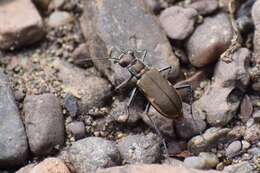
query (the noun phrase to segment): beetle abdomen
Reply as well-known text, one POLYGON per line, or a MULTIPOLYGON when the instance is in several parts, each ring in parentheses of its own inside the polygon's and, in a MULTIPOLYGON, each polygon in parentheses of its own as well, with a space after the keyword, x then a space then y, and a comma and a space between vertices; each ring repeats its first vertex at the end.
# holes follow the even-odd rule
POLYGON ((168 118, 174 119, 175 118, 182 114, 182 103, 181 99, 176 90, 168 81, 168 80, 163 77, 157 69, 153 68, 152 68, 144 74, 142 76, 138 81, 137 84, 140 90, 141 90, 148 100, 156 110, 164 116, 168 118))

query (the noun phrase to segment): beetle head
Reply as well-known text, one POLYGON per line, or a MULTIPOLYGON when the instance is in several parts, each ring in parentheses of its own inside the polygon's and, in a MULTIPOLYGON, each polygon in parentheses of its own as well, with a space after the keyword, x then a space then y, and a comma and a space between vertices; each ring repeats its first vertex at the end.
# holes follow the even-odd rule
POLYGON ((118 64, 123 67, 126 67, 130 64, 136 59, 134 55, 134 52, 133 51, 129 51, 125 53, 124 53, 121 55, 120 55, 118 64))

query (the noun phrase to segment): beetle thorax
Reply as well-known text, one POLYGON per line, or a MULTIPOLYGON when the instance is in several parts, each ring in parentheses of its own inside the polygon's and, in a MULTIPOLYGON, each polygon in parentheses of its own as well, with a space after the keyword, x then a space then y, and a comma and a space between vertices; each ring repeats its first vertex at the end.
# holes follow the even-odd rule
POLYGON ((129 72, 137 78, 140 78, 148 69, 146 65, 141 61, 138 59, 134 59, 136 60, 127 67, 129 72))

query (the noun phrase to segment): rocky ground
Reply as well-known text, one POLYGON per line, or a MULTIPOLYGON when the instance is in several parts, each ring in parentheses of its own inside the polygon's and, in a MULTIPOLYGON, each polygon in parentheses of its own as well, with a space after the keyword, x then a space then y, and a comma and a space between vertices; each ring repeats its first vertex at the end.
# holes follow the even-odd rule
POLYGON ((7 173, 76 173, 143 172, 216 173, 220 172, 235 173, 256 173, 260 171, 260 18, 260 0, 115 0, 1 0, 0 6, 0 173, 7 173), (177 87, 187 83, 192 86, 194 99, 190 102, 189 92, 185 89, 179 91, 183 101, 183 115, 175 119, 168 119, 159 114, 154 108, 150 109, 149 116, 154 120, 166 141, 170 157, 166 158, 162 141, 144 112, 146 100, 140 92, 129 110, 130 118, 126 119, 126 108, 133 82, 115 93, 114 88, 128 77, 129 73, 118 65, 106 60, 96 59, 120 55, 120 49, 147 50, 146 64, 160 69, 169 65, 173 68, 167 73, 169 81, 177 87))

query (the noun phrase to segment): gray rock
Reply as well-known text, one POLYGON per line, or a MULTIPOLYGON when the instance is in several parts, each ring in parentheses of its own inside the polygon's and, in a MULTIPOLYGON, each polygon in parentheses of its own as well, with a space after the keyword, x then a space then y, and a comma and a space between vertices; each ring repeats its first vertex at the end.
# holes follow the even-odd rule
POLYGON ((80 121, 76 121, 69 123, 67 126, 67 130, 69 134, 73 136, 76 140, 81 139, 85 137, 86 137, 86 132, 84 123, 80 121))
POLYGON ((41 17, 34 5, 30 0, 20 0, 18 1, 1 1, 0 4, 0 49, 5 49, 3 50, 18 48, 24 46, 30 45, 42 39, 44 35, 43 22, 41 17))
POLYGON ((248 153, 253 155, 254 156, 258 156, 256 157, 260 156, 260 147, 255 147, 250 149, 249 148, 248 153))
POLYGON ((227 135, 230 130, 231 129, 226 128, 212 127, 208 129, 201 135, 193 137, 188 143, 188 149, 193 153, 197 154, 203 151, 208 151, 213 148, 220 142, 227 140, 227 135))
POLYGON ((204 168, 212 169, 216 167, 219 162, 219 160, 216 154, 213 153, 203 152, 199 154, 199 157, 204 159, 206 163, 206 167, 204 168))
POLYGON ((197 67, 203 67, 216 61, 221 54, 228 48, 232 38, 232 28, 229 19, 227 15, 222 13, 220 13, 212 17, 207 17, 201 25, 197 27, 192 35, 187 42, 186 47, 187 47, 188 57, 192 65, 196 66, 197 67))
POLYGON ((193 32, 194 28, 195 20, 198 14, 197 11, 192 8, 187 8, 187 9, 177 6, 173 6, 171 7, 166 9, 161 13, 160 18, 159 17, 162 26, 166 32, 169 37, 173 39, 179 40, 183 40, 186 38, 193 32))
POLYGON ((121 139, 118 143, 118 148, 121 154, 123 161, 123 163, 131 164, 142 163, 153 163, 157 162, 160 156, 160 141, 157 136, 151 133, 147 134, 149 135, 142 135, 144 134, 138 135, 130 135, 126 137, 121 139))
POLYGON ((205 169, 206 165, 206 163, 204 159, 196 156, 191 156, 193 157, 189 157, 185 158, 184 163, 185 166, 190 168, 199 169, 205 169))
MULTIPOLYGON (((175 137, 175 132, 174 128, 173 121, 172 119, 169 119, 163 116, 155 109, 151 106, 151 107, 149 111, 148 116, 153 120, 160 131, 163 134, 170 137, 175 137)), ((153 124, 149 119, 145 113, 144 112, 141 116, 144 122, 152 128, 154 129, 154 125, 153 124)))
POLYGON ((256 59, 257 63, 260 63, 260 57, 259 59, 260 55, 260 31, 259 27, 260 23, 260 2, 258 1, 256 1, 253 6, 252 9, 252 18, 255 26, 254 29, 255 27, 254 38, 254 51, 256 55, 256 59))
POLYGON ((64 105, 65 109, 66 109, 71 117, 74 118, 76 117, 79 110, 77 109, 79 109, 78 106, 78 102, 76 98, 72 95, 70 94, 66 94, 64 98, 64 105))
POLYGON ((58 99, 55 95, 51 94, 41 94, 43 95, 26 96, 24 103, 25 125, 29 143, 32 153, 36 155, 46 155, 50 153, 59 146, 63 145, 64 141, 64 120, 60 104, 58 99))
POLYGON ((69 93, 80 100, 78 103, 79 104, 79 108, 81 113, 88 113, 89 109, 93 108, 93 106, 100 107, 98 106, 103 106, 105 102, 105 100, 109 98, 111 94, 111 86, 106 80, 96 76, 97 75, 91 74, 90 74, 86 71, 76 67, 74 67, 70 64, 64 61, 58 60, 53 63, 54 69, 55 67, 58 71, 58 77, 63 83, 63 88, 66 93, 69 93))
POLYGON ((159 14, 162 7, 161 6, 160 2, 156 0, 144 0, 144 1, 147 5, 148 7, 153 13, 158 14, 159 14))
POLYGON ((231 165, 224 168, 224 171, 231 173, 253 173, 254 168, 249 162, 243 161, 243 162, 236 164, 231 165))
POLYGON ((252 144, 259 142, 260 138, 260 125, 259 123, 255 123, 252 125, 247 127, 244 135, 244 139, 251 143, 254 143, 252 144))
POLYGON ((241 144, 242 142, 242 150, 244 151, 250 148, 251 146, 251 144, 245 140, 242 140, 241 144))
POLYGON ((104 168, 119 165, 121 161, 120 156, 120 154, 114 142, 106 140, 101 138, 95 137, 90 137, 78 141, 72 144, 72 145, 69 150, 69 159, 74 168, 76 169, 78 173, 85 173, 89 172, 94 171, 99 168, 104 168))
POLYGON ((193 111, 192 115, 190 111, 191 108, 189 104, 183 103, 183 116, 178 119, 177 123, 175 123, 176 134, 180 137, 184 139, 189 139, 194 136, 199 134, 205 130, 206 126, 206 122, 200 117, 195 115, 199 115, 193 111))
POLYGON ((218 1, 216 0, 192 0, 195 2, 193 2, 187 6, 187 7, 196 9, 200 15, 207 15, 212 13, 218 9, 218 1))
POLYGON ((84 44, 80 44, 73 52, 72 57, 72 63, 80 67, 87 68, 94 65, 93 64, 90 60, 91 59, 89 50, 89 46, 87 44, 83 43, 84 44))
POLYGON ((235 115, 239 106, 244 90, 250 81, 250 77, 247 68, 249 64, 250 54, 250 50, 243 48, 236 50, 233 56, 233 61, 230 63, 226 63, 220 60, 217 64, 214 73, 214 80, 211 85, 207 87, 205 92, 199 100, 194 103, 194 108, 201 117, 205 116, 209 124, 214 126, 218 125, 222 126, 227 124, 235 115))
MULTIPOLYGON (((170 79, 179 75, 179 61, 175 56, 172 51, 170 44, 153 15, 149 13, 149 10, 145 8, 144 2, 139 0, 124 1, 120 0, 103 0, 99 1, 85 1, 83 9, 84 13, 82 17, 81 24, 84 35, 88 40, 88 44, 90 45, 90 54, 92 58, 103 58, 107 57, 111 51, 112 56, 117 56, 121 53, 111 48, 132 49, 146 49, 148 52, 145 62, 149 65, 158 68, 162 68, 171 65, 173 70, 170 73, 170 79)), ((94 64, 101 72, 105 74, 112 84, 117 85, 130 76, 129 72, 116 64, 107 62, 109 60, 94 60, 94 64)))
POLYGON ((0 117, 1 121, 0 126, 0 169, 4 169, 9 167, 16 166, 20 165, 24 163, 27 157, 28 147, 25 130, 22 121, 17 107, 15 101, 7 76, 4 75, 2 71, 0 73, 0 117))
MULTIPOLYGON (((126 99, 122 101, 120 101, 117 99, 113 102, 112 107, 110 114, 117 122, 122 123, 131 123, 129 124, 136 123, 141 117, 141 113, 142 115, 143 111, 140 106, 137 105, 136 102, 132 104, 130 108, 129 107, 129 112, 127 116, 127 107, 126 107, 129 100, 130 99, 126 99)), ((137 98, 136 101, 138 101, 137 98)))
POLYGON ((185 158, 184 163, 187 167, 198 169, 211 169, 215 168, 219 161, 217 157, 214 153, 209 153, 203 152, 198 155, 200 156, 194 156, 185 158))
POLYGON ((230 158, 237 156, 239 153, 240 155, 241 148, 242 150, 242 145, 241 141, 235 141, 231 143, 231 145, 230 143, 226 149, 226 155, 229 159, 230 158))
POLYGON ((50 15, 48 20, 47 23, 48 26, 54 28, 62 26, 73 22, 74 20, 73 16, 70 13, 62 11, 56 11, 54 12, 50 15))

